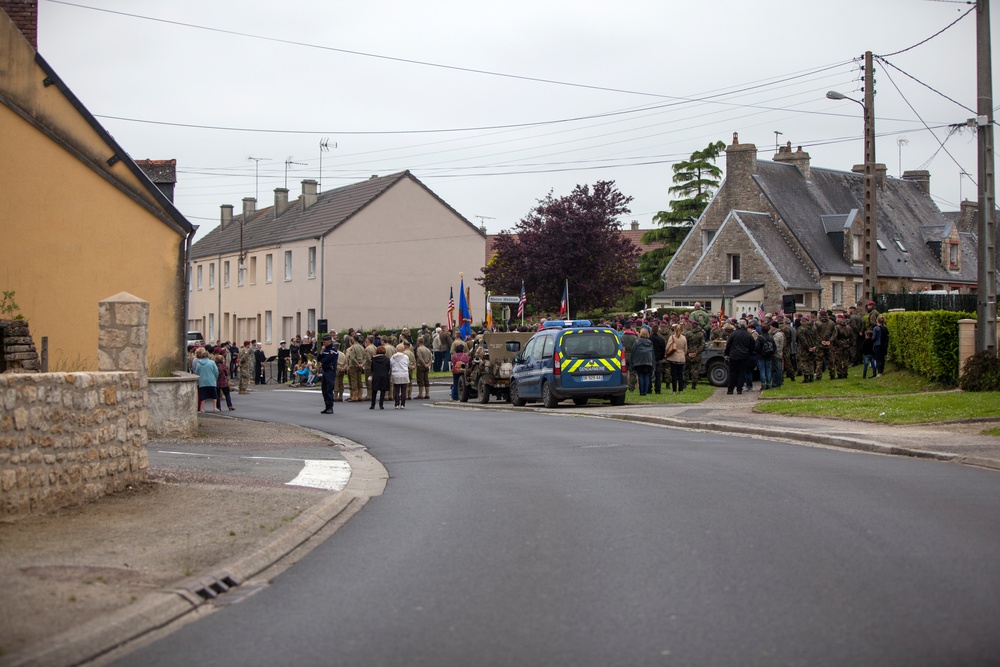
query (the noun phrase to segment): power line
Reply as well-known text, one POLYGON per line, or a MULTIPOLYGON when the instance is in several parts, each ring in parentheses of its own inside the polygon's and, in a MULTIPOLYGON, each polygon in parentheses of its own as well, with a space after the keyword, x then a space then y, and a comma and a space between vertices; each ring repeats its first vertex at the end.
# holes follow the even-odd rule
POLYGON ((974 5, 957 19, 929 37, 917 43, 903 49, 891 53, 875 56, 878 58, 884 58, 897 55, 911 50, 928 42, 941 34, 956 24, 963 19, 973 11, 975 10, 975 3, 971 3, 974 5))
POLYGON ((891 67, 908 77, 912 80, 923 86, 947 100, 968 111, 973 114, 977 113, 973 109, 959 102, 944 94, 927 84, 906 72, 883 57, 879 56, 875 56, 875 58, 884 64, 891 67))

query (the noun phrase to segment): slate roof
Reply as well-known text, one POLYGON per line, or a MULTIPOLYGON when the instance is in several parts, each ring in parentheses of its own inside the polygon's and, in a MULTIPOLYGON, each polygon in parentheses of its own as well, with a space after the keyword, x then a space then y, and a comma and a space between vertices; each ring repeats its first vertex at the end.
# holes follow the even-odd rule
POLYGON ((759 250, 760 254, 779 278, 786 288, 819 289, 819 282, 795 251, 791 244, 782 234, 770 215, 743 211, 734 211, 730 214, 746 231, 751 240, 759 250))
MULTIPOLYGON (((355 215, 393 186, 404 179, 410 179, 419 185, 478 233, 482 232, 433 193, 408 171, 375 178, 319 193, 315 203, 304 211, 301 198, 290 202, 287 210, 275 219, 273 206, 257 210, 247 223, 243 224, 243 248, 248 249, 324 236, 355 215)), ((224 229, 219 225, 191 247, 191 257, 196 260, 206 257, 240 252, 240 223, 244 217, 241 213, 233 216, 233 222, 224 229)))
MULTIPOLYGON (((808 182, 795 165, 759 160, 754 180, 799 241, 822 274, 860 275, 861 269, 846 260, 827 232, 830 226, 836 227, 837 219, 824 217, 846 215, 852 210, 862 210, 863 194, 863 178, 861 174, 811 167, 808 182)), ((887 178, 877 194, 878 238, 886 248, 878 254, 878 272, 881 277, 904 277, 947 282, 966 280, 943 267, 934 252, 927 247, 922 227, 948 224, 943 216, 917 182, 887 178), (900 249, 897 240, 905 250, 900 249)), ((963 254, 963 268, 975 263, 975 253, 971 257, 963 254)))

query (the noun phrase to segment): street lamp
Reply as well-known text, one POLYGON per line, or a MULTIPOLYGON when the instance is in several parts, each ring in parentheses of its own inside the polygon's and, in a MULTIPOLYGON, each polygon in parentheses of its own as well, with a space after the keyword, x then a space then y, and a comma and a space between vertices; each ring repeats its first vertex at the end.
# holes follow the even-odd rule
POLYGON ((863 250, 862 265, 864 301, 873 301, 877 291, 877 235, 876 184, 877 172, 875 160, 874 93, 874 83, 871 52, 866 52, 864 72, 864 101, 857 100, 837 91, 827 91, 826 98, 833 100, 849 100, 860 105, 864 111, 865 150, 863 210, 863 250))

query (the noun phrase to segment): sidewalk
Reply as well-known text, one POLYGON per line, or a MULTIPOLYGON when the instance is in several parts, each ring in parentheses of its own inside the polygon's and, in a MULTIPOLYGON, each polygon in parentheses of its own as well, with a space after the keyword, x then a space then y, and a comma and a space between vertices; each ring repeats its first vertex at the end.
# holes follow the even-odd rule
MULTIPOLYGON (((319 532, 324 539, 385 487, 387 471, 358 444, 296 426, 249 421, 205 414, 199 416, 198 446, 206 450, 277 447, 310 443, 332 447, 351 465, 351 478, 344 490, 334 493, 255 480, 161 468, 151 470, 149 483, 83 506, 0 524, 0 579, 4 593, 0 613, 0 667, 19 665, 71 665, 87 661, 199 609, 233 586, 240 587, 226 598, 252 594, 322 540, 306 543, 319 532)), ((166 448, 178 441, 152 440, 148 448, 166 448)))
POLYGON ((956 422, 920 425, 885 425, 859 421, 788 416, 755 412, 754 407, 760 400, 760 390, 745 391, 742 395, 727 395, 725 388, 717 388, 711 397, 698 404, 676 404, 624 406, 600 411, 600 416, 625 420, 801 442, 883 454, 912 456, 985 467, 1000 470, 1000 437, 983 435, 981 431, 1000 426, 1000 407, 995 421, 956 422))

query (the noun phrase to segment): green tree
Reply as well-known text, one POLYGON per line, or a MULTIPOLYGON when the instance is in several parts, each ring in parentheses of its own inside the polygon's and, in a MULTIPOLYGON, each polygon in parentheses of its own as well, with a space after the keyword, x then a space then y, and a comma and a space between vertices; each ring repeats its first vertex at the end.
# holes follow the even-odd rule
POLYGON ((643 244, 663 244, 660 248, 645 253, 640 257, 639 270, 640 283, 634 291, 637 297, 641 295, 640 304, 650 294, 661 289, 660 275, 710 201, 720 184, 722 171, 714 162, 725 148, 724 141, 717 141, 698 151, 693 152, 689 159, 673 165, 673 185, 669 189, 669 193, 681 197, 670 202, 670 210, 657 213, 652 219, 659 227, 644 234, 642 240, 643 244))
POLYGON ((637 249, 621 232, 620 217, 630 212, 628 205, 631 199, 618 191, 613 181, 600 181, 591 186, 578 184, 570 194, 556 199, 551 192, 516 225, 512 233, 502 233, 494 241, 495 255, 483 270, 483 277, 477 280, 493 293, 519 294, 522 279, 525 285, 528 304, 534 312, 558 312, 565 282, 569 281, 571 313, 613 306, 623 298, 636 278, 637 249))

